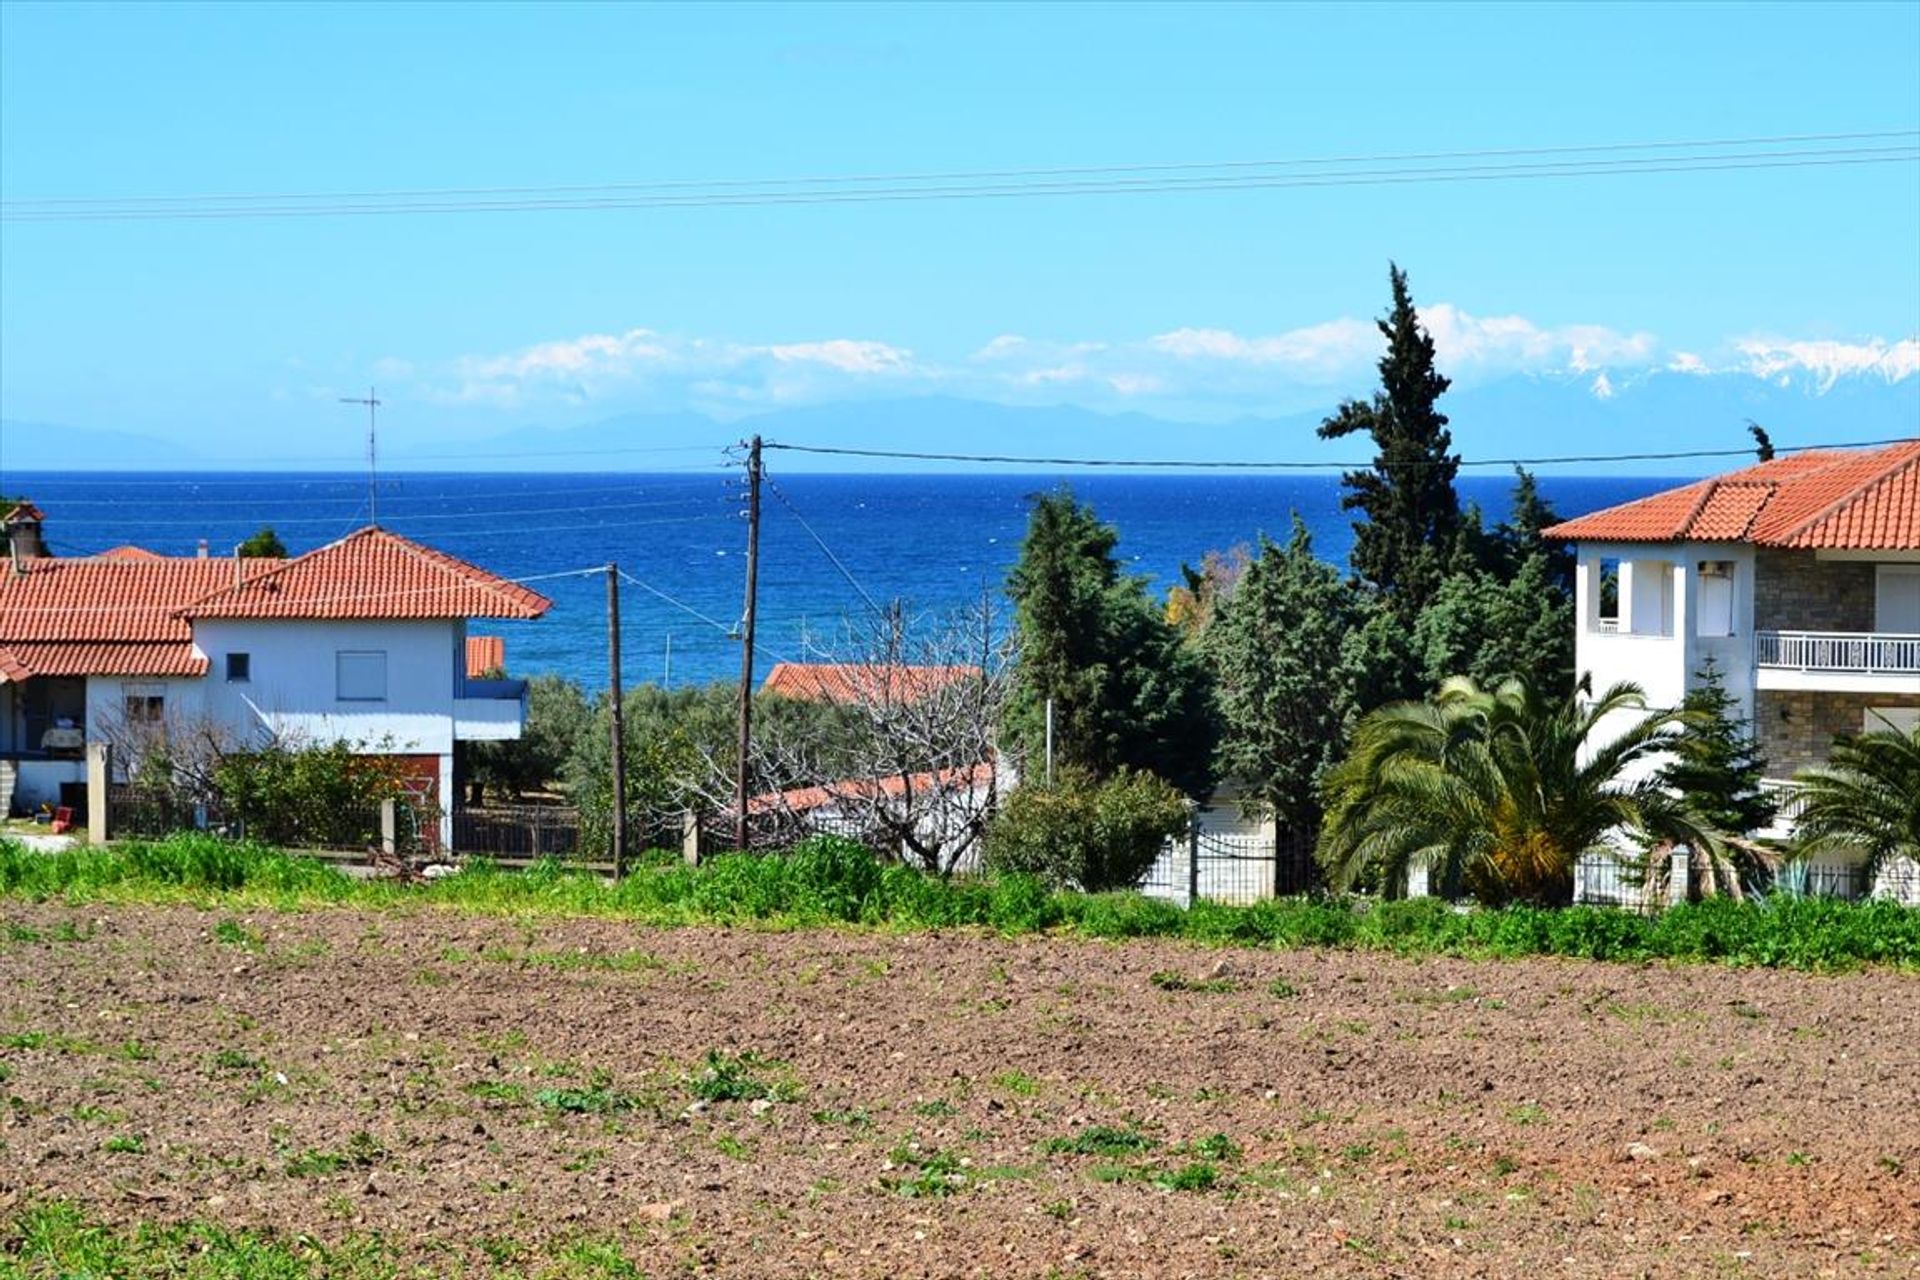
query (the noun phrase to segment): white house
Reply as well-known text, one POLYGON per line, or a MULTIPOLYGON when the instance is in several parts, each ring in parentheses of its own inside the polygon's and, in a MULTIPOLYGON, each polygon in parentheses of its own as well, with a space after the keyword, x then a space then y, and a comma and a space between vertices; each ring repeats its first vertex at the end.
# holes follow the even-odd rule
POLYGON ((1577 668, 1598 690, 1618 681, 1635 681, 1657 707, 1677 707, 1710 657, 1751 725, 1770 774, 1784 790, 1796 771, 1826 761, 1835 735, 1889 727, 1909 731, 1920 718, 1920 439, 1871 450, 1815 450, 1793 454, 1564 522, 1545 533, 1577 544, 1577 668))
POLYGON ((24 506, 7 515, 13 556, 0 569, 0 807, 16 813, 80 797, 86 745, 121 725, 210 723, 239 738, 354 742, 367 752, 398 758, 442 812, 453 797, 453 754, 456 741, 518 738, 525 717, 525 683, 470 677, 466 625, 473 618, 534 619, 545 613, 550 601, 523 586, 374 526, 291 560, 162 557, 131 549, 80 560, 21 554, 36 547, 38 512, 24 506))

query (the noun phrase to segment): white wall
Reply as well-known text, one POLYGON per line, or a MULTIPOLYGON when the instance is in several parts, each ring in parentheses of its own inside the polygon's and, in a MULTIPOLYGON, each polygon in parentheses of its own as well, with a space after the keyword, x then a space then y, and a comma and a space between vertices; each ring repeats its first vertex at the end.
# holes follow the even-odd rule
POLYGON ((1652 707, 1676 707, 1697 683, 1696 673, 1712 656, 1743 715, 1751 717, 1753 704, 1753 663, 1754 557, 1750 547, 1716 543, 1656 544, 1579 544, 1576 578, 1576 665, 1580 672, 1590 676, 1596 693, 1619 681, 1630 681, 1642 687, 1652 707), (1732 562, 1732 635, 1697 635, 1701 616, 1701 562, 1732 562), (1621 561, 1621 614, 1618 632, 1602 632, 1598 628, 1601 561, 1609 558, 1621 561), (1662 590, 1654 566, 1664 566, 1670 590, 1662 590))
POLYGON ((203 707, 220 722, 239 730, 269 729, 299 741, 345 740, 400 754, 449 755, 453 748, 454 701, 464 680, 463 625, 447 621, 298 621, 206 620, 195 623, 194 644, 209 660, 203 707), (343 701, 337 697, 336 654, 343 651, 386 653, 386 697, 379 702, 343 701), (226 655, 234 651, 250 654, 250 678, 243 683, 226 680, 226 655))

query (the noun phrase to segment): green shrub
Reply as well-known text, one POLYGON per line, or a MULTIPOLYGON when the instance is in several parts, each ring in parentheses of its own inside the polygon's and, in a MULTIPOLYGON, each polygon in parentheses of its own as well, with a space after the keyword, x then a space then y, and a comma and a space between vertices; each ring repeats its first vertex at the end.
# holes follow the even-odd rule
POLYGON ((1126 770, 1098 783, 1077 772, 1067 772, 1053 785, 1026 785, 1012 793, 987 833, 987 864, 992 870, 1033 875, 1054 886, 1093 892, 1137 887, 1157 858, 1166 840, 1186 830, 1189 820, 1186 801, 1176 788, 1149 773, 1126 770))

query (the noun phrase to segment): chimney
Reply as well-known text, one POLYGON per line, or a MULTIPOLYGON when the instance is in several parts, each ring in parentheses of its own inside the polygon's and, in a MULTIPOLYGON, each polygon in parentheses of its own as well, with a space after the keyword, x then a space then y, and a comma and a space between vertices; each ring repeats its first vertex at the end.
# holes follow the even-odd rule
POLYGON ((47 552, 42 535, 43 514, 29 502, 22 500, 4 507, 4 514, 0 514, 0 535, 4 535, 15 573, 25 572, 24 559, 45 557, 47 552))
POLYGON ((209 555, 209 541, 205 538, 199 538, 197 546, 197 557, 201 559, 206 559, 209 555))

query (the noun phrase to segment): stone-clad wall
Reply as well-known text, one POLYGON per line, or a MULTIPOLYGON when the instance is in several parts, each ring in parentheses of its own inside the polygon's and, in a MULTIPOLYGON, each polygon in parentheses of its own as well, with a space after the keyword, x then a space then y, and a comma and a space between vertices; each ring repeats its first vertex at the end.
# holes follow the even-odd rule
POLYGON ((1835 736, 1861 733, 1868 707, 1920 707, 1920 695, 1761 691, 1756 695, 1755 736, 1765 760, 1765 775, 1774 778, 1788 778, 1801 769, 1827 760, 1835 736))
POLYGON ((1863 632, 1874 629, 1876 605, 1876 565, 1866 561, 1816 561, 1813 552, 1758 548, 1756 553, 1754 630, 1789 630, 1863 632))

